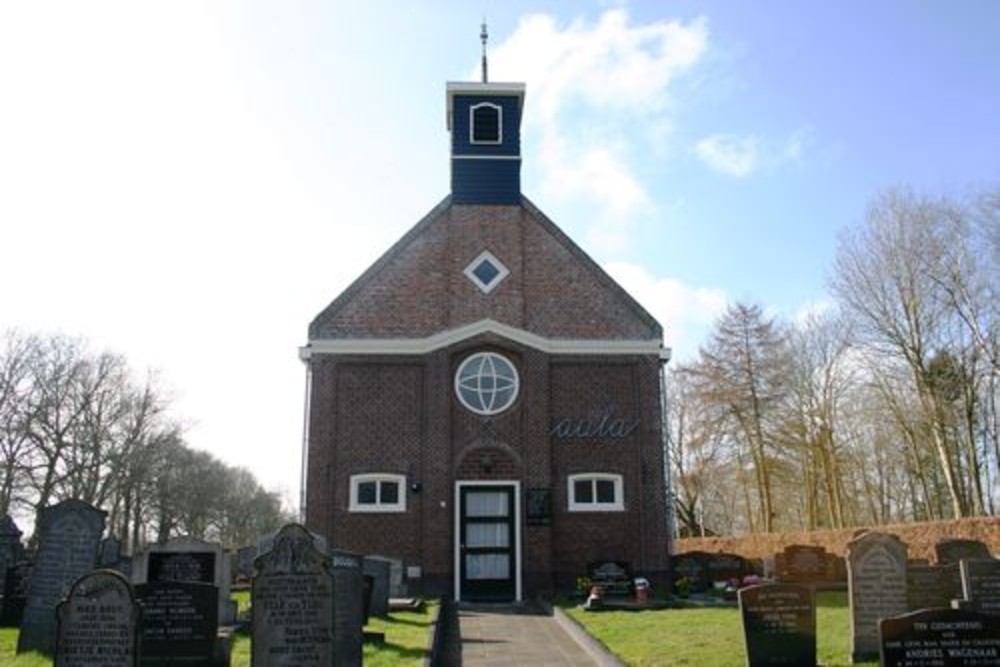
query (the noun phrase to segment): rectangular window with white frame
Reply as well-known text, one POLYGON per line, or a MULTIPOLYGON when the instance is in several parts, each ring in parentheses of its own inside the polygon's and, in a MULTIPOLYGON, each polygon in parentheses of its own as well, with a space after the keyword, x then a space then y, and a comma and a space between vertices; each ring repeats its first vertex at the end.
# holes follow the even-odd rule
POLYGON ((623 482, 622 475, 606 473, 583 473, 569 476, 568 481, 568 509, 572 512, 607 512, 624 511, 623 482))
POLYGON ((406 512, 406 481, 403 475, 383 473, 364 474, 352 475, 350 479, 350 512, 406 512))

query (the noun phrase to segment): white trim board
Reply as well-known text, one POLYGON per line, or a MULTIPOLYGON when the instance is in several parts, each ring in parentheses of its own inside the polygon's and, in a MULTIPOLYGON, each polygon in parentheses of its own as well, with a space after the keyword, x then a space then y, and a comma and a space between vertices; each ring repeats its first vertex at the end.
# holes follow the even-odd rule
POLYGON ((549 354, 605 355, 654 355, 669 358, 669 348, 665 348, 659 339, 617 340, 548 338, 489 319, 485 319, 422 338, 359 338, 313 339, 299 349, 300 359, 304 361, 318 354, 389 354, 408 355, 425 354, 485 333, 491 333, 549 354))

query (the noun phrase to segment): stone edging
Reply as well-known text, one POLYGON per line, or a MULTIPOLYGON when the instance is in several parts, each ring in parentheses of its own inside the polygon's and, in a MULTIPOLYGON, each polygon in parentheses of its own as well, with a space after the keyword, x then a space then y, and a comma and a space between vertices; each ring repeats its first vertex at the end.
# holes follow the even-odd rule
POLYGON ((442 618, 447 600, 443 597, 441 597, 430 623, 430 629, 425 646, 425 657, 423 663, 423 667, 433 667, 440 664, 440 655, 443 644, 444 630, 442 618))
POLYGON ((568 633, 572 639, 584 649, 602 667, 626 667, 626 664, 608 650, 604 645, 591 635, 587 631, 581 624, 567 614, 560 608, 551 604, 545 600, 539 598, 538 602, 548 614, 551 614, 560 627, 568 633))

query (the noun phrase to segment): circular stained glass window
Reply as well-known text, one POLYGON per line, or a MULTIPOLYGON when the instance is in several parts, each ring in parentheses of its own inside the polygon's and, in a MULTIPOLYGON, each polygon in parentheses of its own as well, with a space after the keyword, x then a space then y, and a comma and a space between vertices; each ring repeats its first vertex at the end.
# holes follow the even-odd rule
POLYGON ((501 355, 491 352, 475 353, 464 360, 457 370, 455 378, 455 389, 460 402, 467 408, 478 414, 491 415, 499 413, 510 407, 517 397, 519 385, 518 373, 512 363, 501 355))

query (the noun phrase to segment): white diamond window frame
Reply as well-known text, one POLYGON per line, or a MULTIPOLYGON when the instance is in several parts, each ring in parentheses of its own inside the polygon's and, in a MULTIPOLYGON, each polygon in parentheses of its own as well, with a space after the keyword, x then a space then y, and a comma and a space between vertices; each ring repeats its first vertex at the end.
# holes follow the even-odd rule
POLYGON ((469 263, 466 267, 463 272, 468 279, 472 282, 485 294, 490 294, 510 273, 506 266, 489 251, 484 251, 469 263), (483 282, 476 274, 475 271, 484 261, 490 262, 499 273, 488 283, 483 282))

